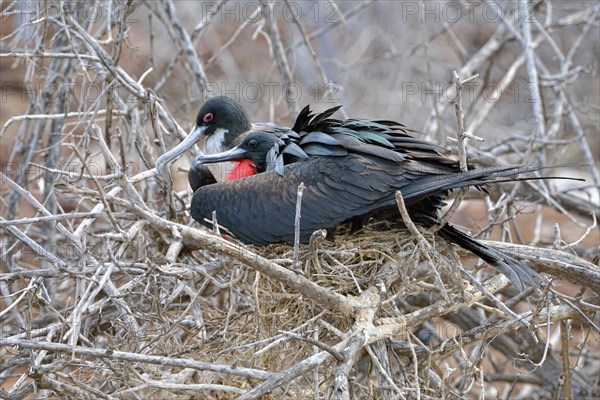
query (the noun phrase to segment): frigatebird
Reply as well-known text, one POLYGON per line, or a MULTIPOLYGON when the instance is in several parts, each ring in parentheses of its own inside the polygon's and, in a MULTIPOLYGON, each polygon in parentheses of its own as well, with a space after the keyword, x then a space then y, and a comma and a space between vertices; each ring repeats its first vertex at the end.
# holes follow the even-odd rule
MULTIPOLYGON (((450 190, 468 186, 475 186, 483 190, 485 185, 500 180, 510 180, 519 174, 539 170, 535 164, 501 166, 461 171, 456 161, 441 155, 441 146, 412 137, 403 125, 392 121, 375 121, 355 119, 341 120, 330 118, 338 107, 313 115, 307 106, 299 115, 293 128, 287 133, 276 135, 268 131, 256 131, 246 134, 240 144, 224 152, 196 157, 190 170, 192 174, 206 164, 228 161, 242 161, 251 168, 245 170, 247 177, 233 176, 226 182, 194 188, 195 192, 191 204, 192 218, 208 227, 214 210, 218 222, 243 242, 259 245, 293 241, 297 190, 302 181, 305 185, 301 206, 300 241, 306 243, 314 231, 323 228, 331 228, 346 221, 371 215, 384 215, 387 219, 396 208, 395 192, 401 191, 412 220, 428 228, 439 220, 445 198, 450 190)), ((522 291, 524 284, 538 286, 539 275, 529 267, 514 259, 473 239, 450 224, 446 224, 439 231, 440 236, 474 253, 504 274, 522 291)))
MULTIPOLYGON (((200 109, 197 115, 194 128, 182 142, 174 148, 158 158, 156 162, 156 169, 162 176, 168 164, 172 162, 195 144, 198 145, 203 154, 213 154, 227 150, 239 144, 244 137, 251 132, 258 130, 279 135, 289 132, 291 128, 281 127, 272 123, 251 123, 243 108, 237 101, 225 96, 209 98, 200 109)), ((194 182, 191 187, 225 181, 228 173, 234 167, 235 163, 208 166, 209 172, 206 168, 198 167, 189 177, 190 182, 194 182)))

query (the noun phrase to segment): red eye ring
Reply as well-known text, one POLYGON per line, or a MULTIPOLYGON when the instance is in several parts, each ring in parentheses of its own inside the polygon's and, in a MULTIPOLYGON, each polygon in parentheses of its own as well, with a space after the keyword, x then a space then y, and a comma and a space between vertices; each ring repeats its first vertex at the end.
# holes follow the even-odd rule
POLYGON ((214 119, 214 115, 213 114, 209 112, 210 113, 206 113, 203 117, 203 121, 204 123, 208 123, 212 121, 214 119))

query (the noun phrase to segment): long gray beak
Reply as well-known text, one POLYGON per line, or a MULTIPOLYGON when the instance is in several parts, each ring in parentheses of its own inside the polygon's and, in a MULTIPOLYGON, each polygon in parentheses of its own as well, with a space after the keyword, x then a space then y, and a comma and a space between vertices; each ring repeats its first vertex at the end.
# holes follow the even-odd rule
POLYGON ((199 141, 207 127, 202 127, 194 126, 193 130, 192 130, 184 140, 175 147, 169 151, 165 153, 158 158, 156 162, 156 169, 159 174, 164 176, 165 169, 169 164, 181 156, 186 150, 190 149, 193 145, 199 141))
POLYGON ((192 168, 194 168, 198 165, 203 164, 217 163, 220 162, 236 160, 245 158, 247 151, 236 146, 231 149, 220 153, 212 154, 202 155, 195 157, 192 163, 192 168))

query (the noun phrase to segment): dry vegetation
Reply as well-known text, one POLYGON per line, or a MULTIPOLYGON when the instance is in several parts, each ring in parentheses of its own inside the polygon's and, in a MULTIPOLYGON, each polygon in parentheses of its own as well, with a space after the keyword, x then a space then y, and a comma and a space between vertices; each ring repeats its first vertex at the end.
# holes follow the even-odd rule
POLYGON ((600 5, 596 2, 539 1, 489 2, 294 2, 286 0, 259 9, 259 2, 216 1, 208 3, 161 1, 43 2, 3 1, 0 50, 2 108, 0 112, 0 249, 2 266, 0 278, 0 365, 1 399, 234 398, 367 398, 390 399, 435 398, 595 398, 600 395, 600 269, 598 265, 598 165, 600 85, 598 79, 600 5), (505 278, 426 232, 389 231, 373 225, 352 236, 340 231, 333 242, 316 234, 309 246, 275 245, 263 249, 223 240, 191 220, 187 208, 191 196, 184 177, 189 155, 174 166, 172 180, 156 177, 153 161, 184 136, 205 96, 225 93, 241 101, 254 119, 290 123, 296 112, 308 102, 320 110, 340 101, 346 115, 400 120, 456 152, 457 122, 459 126, 458 147, 481 164, 536 161, 546 165, 571 165, 543 173, 586 178, 586 182, 530 181, 496 187, 488 196, 470 192, 453 220, 472 227, 478 237, 527 263, 546 277, 542 289, 518 293, 505 278), (464 122, 456 116, 457 87, 461 87, 464 122))

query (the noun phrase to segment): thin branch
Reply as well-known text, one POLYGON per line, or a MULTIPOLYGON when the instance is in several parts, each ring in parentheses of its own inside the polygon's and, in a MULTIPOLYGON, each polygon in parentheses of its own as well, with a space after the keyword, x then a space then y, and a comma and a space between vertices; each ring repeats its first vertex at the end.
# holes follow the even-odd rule
POLYGON ((197 361, 189 359, 151 355, 119 351, 114 351, 110 349, 99 349, 80 346, 74 346, 60 343, 40 342, 35 342, 28 340, 20 340, 0 338, 0 344, 7 346, 18 346, 24 348, 35 350, 43 350, 62 353, 67 353, 82 356, 90 356, 112 360, 127 361, 185 368, 189 368, 201 371, 211 371, 231 375, 240 376, 253 379, 263 380, 271 378, 273 374, 269 372, 250 368, 238 367, 232 367, 228 365, 215 364, 197 361))

